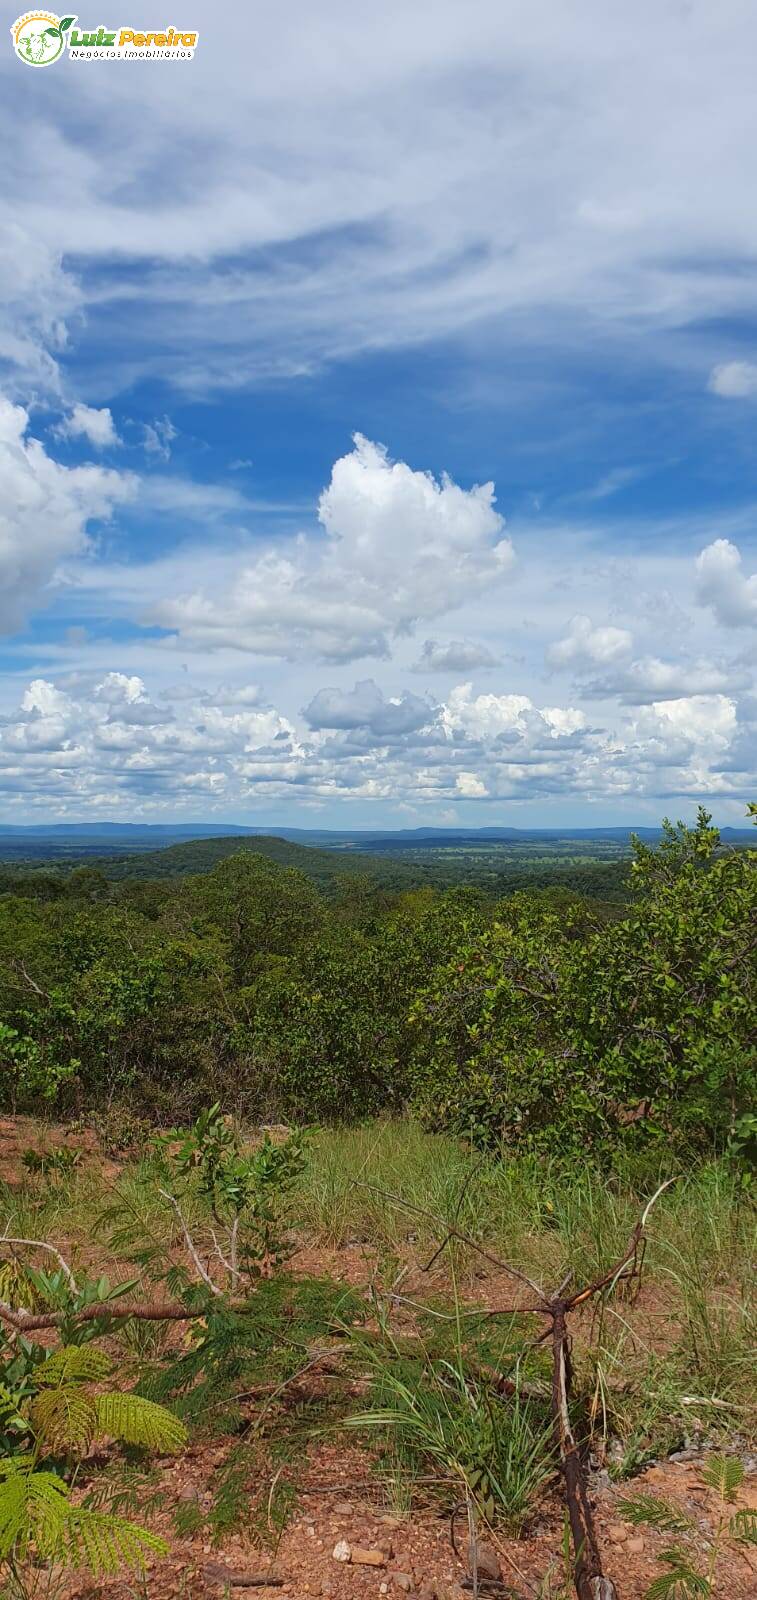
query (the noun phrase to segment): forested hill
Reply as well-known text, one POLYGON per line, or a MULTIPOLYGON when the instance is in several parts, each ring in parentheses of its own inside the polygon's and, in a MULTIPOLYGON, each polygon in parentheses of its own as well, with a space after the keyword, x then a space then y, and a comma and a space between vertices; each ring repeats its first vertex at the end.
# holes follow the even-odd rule
POLYGON ((361 852, 343 853, 296 844, 278 836, 225 836, 192 840, 156 850, 97 858, 96 866, 109 880, 175 877, 209 872, 220 862, 242 851, 251 851, 287 868, 297 868, 321 888, 326 888, 344 877, 368 876, 382 887, 400 889, 417 887, 429 881, 428 872, 421 867, 361 852))
POLYGON ((114 854, 76 854, 0 862, 0 891, 47 899, 82 889, 82 874, 88 874, 91 892, 96 894, 98 880, 102 886, 154 882, 207 874, 222 862, 240 853, 261 856, 283 868, 296 868, 327 896, 359 879, 377 891, 393 893, 427 887, 442 889, 466 885, 495 898, 523 889, 565 889, 609 904, 627 901, 629 891, 630 863, 625 842, 600 846, 586 840, 569 845, 565 839, 524 841, 473 839, 418 844, 412 851, 404 847, 397 855, 383 848, 373 852, 300 844, 279 836, 229 836, 192 839, 160 848, 114 854))

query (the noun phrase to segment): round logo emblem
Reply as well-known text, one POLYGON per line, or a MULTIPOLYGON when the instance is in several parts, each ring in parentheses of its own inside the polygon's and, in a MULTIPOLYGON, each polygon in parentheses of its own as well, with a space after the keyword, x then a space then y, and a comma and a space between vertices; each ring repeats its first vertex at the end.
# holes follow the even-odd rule
POLYGON ((64 50, 65 34, 75 19, 71 17, 59 18, 56 14, 43 12, 31 12, 19 17, 11 29, 15 51, 19 58, 28 65, 38 67, 50 65, 58 59, 64 50))

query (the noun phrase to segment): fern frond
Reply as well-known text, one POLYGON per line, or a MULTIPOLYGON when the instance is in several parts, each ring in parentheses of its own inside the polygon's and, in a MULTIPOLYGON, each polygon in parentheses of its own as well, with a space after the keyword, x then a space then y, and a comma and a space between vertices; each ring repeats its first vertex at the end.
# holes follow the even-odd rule
POLYGON ((93 1398, 74 1383, 44 1390, 36 1396, 31 1409, 31 1419, 33 1427, 43 1440, 53 1451, 74 1450, 82 1454, 88 1449, 96 1431, 98 1420, 97 1406, 93 1398))
POLYGON ((663 1531, 682 1531, 692 1526, 691 1520, 666 1501, 650 1493, 641 1493, 633 1497, 621 1499, 618 1503, 618 1511, 623 1518, 633 1526, 647 1525, 663 1531))
POLYGON ((660 1553, 659 1560, 669 1567, 668 1572, 660 1574, 647 1589, 644 1600, 710 1600, 712 1589, 708 1578, 693 1567, 685 1550, 679 1547, 672 1547, 660 1553))
POLYGON ((165 1408, 152 1401, 130 1393, 111 1393, 98 1396, 96 1402, 98 1430, 127 1444, 152 1448, 164 1453, 173 1453, 184 1447, 188 1439, 187 1430, 182 1422, 165 1408))
POLYGON ((740 1461, 734 1456, 715 1455, 709 1458, 702 1470, 702 1479, 706 1484, 717 1492, 722 1501, 729 1502, 733 1500, 736 1491, 744 1479, 744 1470, 740 1461))
POLYGON ((742 1508, 731 1519, 729 1525, 729 1532, 732 1538, 740 1543, 757 1544, 757 1510, 750 1508, 742 1508))
POLYGON ((65 1346, 55 1351, 35 1373, 35 1383, 38 1388, 67 1384, 97 1382, 107 1377, 112 1372, 112 1362, 105 1352, 90 1345, 82 1346, 65 1346))
POLYGON ((49 1554, 59 1547, 69 1510, 69 1488, 61 1478, 51 1472, 31 1470, 31 1464, 11 1462, 4 1463, 3 1480, 0 1484, 0 1561, 12 1554, 23 1555, 32 1540, 40 1554, 49 1554))
POLYGON ((165 1555, 169 1547, 162 1538, 143 1528, 111 1513, 78 1507, 71 1509, 64 1528, 64 1544, 72 1566, 85 1566, 97 1577, 115 1575, 125 1567, 143 1571, 147 1554, 165 1555))

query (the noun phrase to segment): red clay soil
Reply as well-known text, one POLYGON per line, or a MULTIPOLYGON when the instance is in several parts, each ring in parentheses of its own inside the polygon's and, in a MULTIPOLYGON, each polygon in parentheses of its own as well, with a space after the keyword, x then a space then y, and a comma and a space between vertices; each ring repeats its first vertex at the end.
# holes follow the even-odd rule
MULTIPOLYGON (((451 1544, 449 1517, 420 1492, 410 1512, 402 1513, 381 1501, 381 1488, 373 1486, 371 1457, 350 1443, 331 1441, 312 1449, 300 1480, 298 1505, 274 1555, 255 1546, 243 1528, 214 1548, 203 1536, 176 1538, 172 1512, 183 1502, 194 1501, 200 1510, 209 1508, 211 1477, 227 1451, 224 1443, 191 1446, 181 1458, 162 1461, 159 1486, 166 1496, 165 1509, 149 1524, 169 1542, 170 1556, 149 1566, 144 1583, 135 1578, 97 1582, 74 1576, 59 1593, 66 1600, 204 1600, 225 1595, 276 1597, 322 1596, 348 1600, 409 1594, 423 1600, 464 1600, 467 1569, 451 1544), (243 1582, 251 1576, 279 1578, 280 1584, 251 1587, 243 1582), (352 1559, 336 1560, 334 1550, 347 1545, 352 1559), (371 1565, 355 1561, 360 1551, 371 1554, 371 1565)), ((616 1582, 619 1600, 641 1600, 660 1569, 655 1555, 671 1544, 671 1535, 624 1524, 616 1503, 643 1488, 659 1492, 697 1520, 704 1542, 718 1521, 716 1497, 701 1485, 697 1462, 670 1462, 652 1468, 629 1484, 599 1488, 594 1502, 604 1569, 616 1582)), ((563 1562, 563 1508, 556 1491, 550 1491, 525 1538, 495 1539, 502 1575, 513 1597, 534 1600, 567 1595, 563 1562)), ((13 1185, 23 1177, 22 1155, 30 1147, 41 1151, 63 1143, 98 1163, 108 1179, 118 1175, 119 1164, 102 1160, 93 1132, 71 1133, 18 1119, 0 1119, 0 1179, 13 1185)), ((291 1263, 297 1271, 330 1276, 357 1285, 369 1279, 374 1256, 369 1246, 353 1245, 337 1250, 302 1248, 291 1263)), ((757 1551, 745 1545, 722 1556, 715 1593, 722 1600, 754 1600, 757 1593, 757 1551)), ((470 1298, 494 1305, 513 1303, 512 1283, 495 1271, 472 1280, 470 1298)), ((737 1505, 757 1510, 757 1476, 750 1476, 738 1492, 737 1505)), ((457 1541, 463 1558, 468 1536, 461 1522, 457 1541)), ((424 1298, 442 1283, 426 1284, 424 1298)), ((48 1575, 40 1574, 43 1595, 48 1575)))
MULTIPOLYGON (((357 1449, 328 1444, 312 1454, 297 1511, 273 1557, 253 1547, 241 1533, 225 1539, 220 1549, 198 1539, 172 1540, 172 1555, 150 1569, 145 1591, 132 1582, 74 1583, 66 1591, 71 1600, 122 1600, 146 1593, 150 1600, 192 1600, 223 1595, 226 1583, 234 1595, 328 1596, 341 1600, 408 1594, 431 1600, 462 1600, 467 1569, 451 1548, 449 1519, 427 1504, 403 1515, 387 1510, 362 1483, 370 1474, 370 1461, 357 1449), (368 1551, 382 1564, 366 1566, 336 1559, 333 1551, 346 1542, 351 1552, 368 1551), (281 1586, 248 1587, 238 1580, 268 1574, 284 1580, 281 1586)), ((671 1542, 671 1535, 625 1525, 614 1505, 630 1488, 602 1490, 595 1504, 605 1571, 615 1579, 620 1600, 640 1600, 660 1569, 654 1556, 671 1542)), ((544 1505, 535 1527, 525 1539, 496 1539, 502 1574, 515 1595, 533 1600, 546 1577, 552 1581, 540 1594, 559 1593, 562 1580, 562 1511, 555 1496, 544 1505)), ((714 1495, 699 1485, 696 1465, 670 1463, 650 1470, 630 1487, 661 1492, 698 1521, 705 1539, 716 1523, 718 1511, 714 1495)), ((162 1485, 177 1502, 195 1497, 200 1505, 207 1501, 206 1485, 221 1451, 190 1450, 181 1461, 166 1466, 162 1485)), ((716 1594, 724 1600, 753 1600, 757 1590, 757 1554, 746 1545, 721 1560, 716 1594)), ((751 1478, 739 1492, 738 1505, 757 1509, 757 1483, 751 1478)), ((170 1519, 167 1513, 154 1524, 171 1540, 170 1519)), ((463 1553, 467 1543, 463 1527, 457 1540, 463 1553)))

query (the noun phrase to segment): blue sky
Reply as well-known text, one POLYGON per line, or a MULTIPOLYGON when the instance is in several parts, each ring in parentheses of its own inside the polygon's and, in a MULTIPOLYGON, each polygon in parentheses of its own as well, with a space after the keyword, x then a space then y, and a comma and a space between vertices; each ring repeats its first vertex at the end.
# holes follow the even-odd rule
MULTIPOLYGON (((172 20, 201 34, 193 62, 22 65, 7 38, 0 65, 6 162, 0 256, 0 811, 5 820, 194 818, 323 826, 649 822, 706 803, 723 822, 739 822, 755 789, 757 218, 754 203, 756 17, 747 2, 641 4, 622 13, 585 0, 563 12, 550 3, 430 0, 424 7, 292 4, 280 13, 200 2, 172 20)), ((128 25, 160 27, 144 4, 128 25)))

